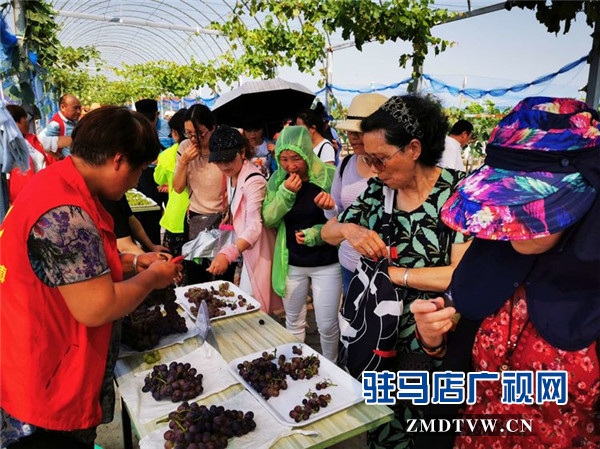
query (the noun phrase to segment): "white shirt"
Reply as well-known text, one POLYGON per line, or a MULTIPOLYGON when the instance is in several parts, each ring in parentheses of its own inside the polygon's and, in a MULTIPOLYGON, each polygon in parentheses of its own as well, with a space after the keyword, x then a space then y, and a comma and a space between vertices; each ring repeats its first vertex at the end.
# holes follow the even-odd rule
POLYGON ((445 149, 440 160, 437 165, 443 168, 448 168, 463 171, 467 170, 462 159, 462 148, 459 142, 455 139, 449 136, 446 136, 445 141, 445 149))
POLYGON ((329 140, 324 139, 316 145, 313 149, 314 153, 325 163, 331 162, 335 162, 335 150, 333 146, 329 140))

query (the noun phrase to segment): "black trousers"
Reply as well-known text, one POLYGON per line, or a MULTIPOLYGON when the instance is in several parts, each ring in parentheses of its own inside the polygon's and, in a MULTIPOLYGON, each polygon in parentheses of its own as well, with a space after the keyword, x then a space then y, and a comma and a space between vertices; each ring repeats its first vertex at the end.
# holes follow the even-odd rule
POLYGON ((35 432, 31 435, 21 439, 15 443, 8 445, 8 449, 94 449, 94 443, 85 443, 73 437, 69 432, 53 431, 37 428, 35 432))
POLYGON ((168 194, 164 193, 158 192, 157 187, 158 187, 154 180, 154 174, 155 166, 150 166, 142 171, 137 188, 141 192, 148 197, 152 198, 161 208, 161 210, 157 211, 139 212, 134 214, 139 220, 151 241, 155 244, 160 244, 161 240, 160 235, 160 224, 159 224, 162 214, 162 203, 166 203, 168 199, 168 194))

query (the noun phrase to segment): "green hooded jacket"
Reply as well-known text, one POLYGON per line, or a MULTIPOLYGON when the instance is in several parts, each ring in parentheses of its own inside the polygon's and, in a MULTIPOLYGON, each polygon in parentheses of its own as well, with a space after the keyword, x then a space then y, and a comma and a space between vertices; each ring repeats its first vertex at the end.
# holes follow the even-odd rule
MULTIPOLYGON (((278 229, 273 258, 272 281, 274 291, 282 297, 286 297, 285 286, 289 262, 284 217, 294 205, 297 195, 283 186, 288 174, 281 166, 279 160, 280 153, 285 150, 295 151, 307 163, 308 169, 309 181, 329 194, 336 170, 333 165, 323 163, 313 151, 313 145, 308 130, 303 126, 288 126, 282 130, 277 140, 275 151, 275 158, 277 162, 277 169, 268 180, 266 196, 262 208, 263 221, 266 226, 278 229)), ((320 232, 323 225, 319 224, 307 229, 303 229, 306 246, 314 246, 323 244, 320 232)))

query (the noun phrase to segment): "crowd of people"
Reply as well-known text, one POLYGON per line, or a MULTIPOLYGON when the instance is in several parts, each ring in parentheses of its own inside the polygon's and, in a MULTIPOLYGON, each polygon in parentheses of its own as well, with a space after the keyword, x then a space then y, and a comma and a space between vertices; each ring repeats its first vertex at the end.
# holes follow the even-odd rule
POLYGON ((105 105, 81 116, 81 103, 73 94, 61 97, 58 112, 38 136, 30 131, 27 112, 18 105, 8 108, 29 147, 29 171, 14 169, 9 178, 11 208, 1 225, 0 281, 0 436, 4 448, 92 448, 98 424, 113 419, 112 373, 119 345, 119 319, 136 308, 151 290, 174 284, 189 285, 219 279, 234 281, 270 314, 285 315, 285 327, 300 340, 305 341, 309 300, 314 310, 322 355, 361 380, 362 371, 356 353, 383 361, 377 369, 475 372, 562 370, 568 372, 568 403, 504 403, 501 383, 479 390, 476 403, 419 405, 397 400, 392 421, 366 433, 368 448, 539 448, 596 447, 600 444, 598 339, 600 335, 600 240, 597 231, 600 160, 600 123, 597 111, 576 100, 533 96, 522 101, 492 131, 483 166, 470 174, 463 170, 461 151, 473 138, 474 126, 463 118, 451 126, 437 98, 411 94, 390 97, 368 92, 352 99, 346 118, 333 126, 347 137, 350 152, 344 158, 329 116, 318 109, 301 109, 275 136, 267 135, 259 117, 249 116, 240 130, 218 122, 209 107, 198 103, 162 119, 154 99, 139 100, 135 110, 105 105), (487 414, 523 416, 535 422, 529 435, 474 436, 466 431, 435 434, 410 431, 410 421, 442 416, 482 416, 487 414), (149 226, 131 211, 124 193, 142 180, 162 209, 149 226), (184 245, 215 229, 231 229, 235 237, 210 257, 197 258, 183 253, 184 245), (348 346, 351 339, 373 330, 371 318, 393 319, 392 346, 348 346), (392 289, 359 327, 342 312, 364 306, 363 294, 376 294, 381 273, 392 289), (183 263, 169 262, 182 254, 183 263))

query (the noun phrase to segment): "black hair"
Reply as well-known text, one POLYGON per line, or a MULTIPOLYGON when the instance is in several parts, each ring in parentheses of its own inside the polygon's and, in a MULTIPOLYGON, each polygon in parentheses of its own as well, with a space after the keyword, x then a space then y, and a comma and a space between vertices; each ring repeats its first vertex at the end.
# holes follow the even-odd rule
POLYGON ((168 125, 171 130, 175 130, 178 134, 179 140, 179 144, 185 137, 185 129, 184 125, 185 121, 185 117, 187 113, 187 108, 182 108, 177 111, 171 118, 168 122, 168 125))
POLYGON ((25 109, 21 106, 12 104, 7 104, 6 107, 15 122, 19 122, 23 117, 27 117, 27 113, 25 109))
POLYGON ((213 131, 216 126, 216 119, 214 115, 211 111, 206 105, 200 104, 194 104, 188 109, 186 115, 185 113, 184 121, 191 121, 193 125, 196 132, 199 132, 198 126, 201 125, 205 126, 209 131, 213 131))
POLYGON ((467 120, 463 119, 459 119, 452 127, 450 130, 449 134, 452 135, 459 135, 466 131, 469 134, 473 133, 474 128, 472 124, 472 123, 467 120))
POLYGON ((159 153, 160 145, 156 131, 152 125, 141 113, 130 110, 124 107, 114 106, 103 106, 88 113, 77 123, 72 132, 71 154, 80 158, 92 165, 98 166, 103 164, 108 159, 120 152, 133 168, 138 168, 155 160, 159 153))
POLYGON ((400 97, 406 105, 411 115, 419 123, 420 138, 408 132, 402 123, 380 107, 379 109, 361 121, 361 129, 362 133, 384 130, 385 142, 402 149, 413 139, 419 140, 421 144, 421 152, 418 161, 425 166, 434 167, 441 158, 445 145, 445 139, 449 127, 448 120, 443 111, 440 103, 435 97, 410 94, 400 97))
POLYGON ((257 116, 249 116, 244 119, 244 120, 242 124, 242 129, 247 130, 257 130, 264 129, 264 125, 262 120, 257 116))
POLYGON ((296 118, 300 118, 307 127, 310 128, 314 126, 317 132, 323 137, 324 131, 324 122, 322 114, 312 109, 306 108, 298 112, 296 118))

